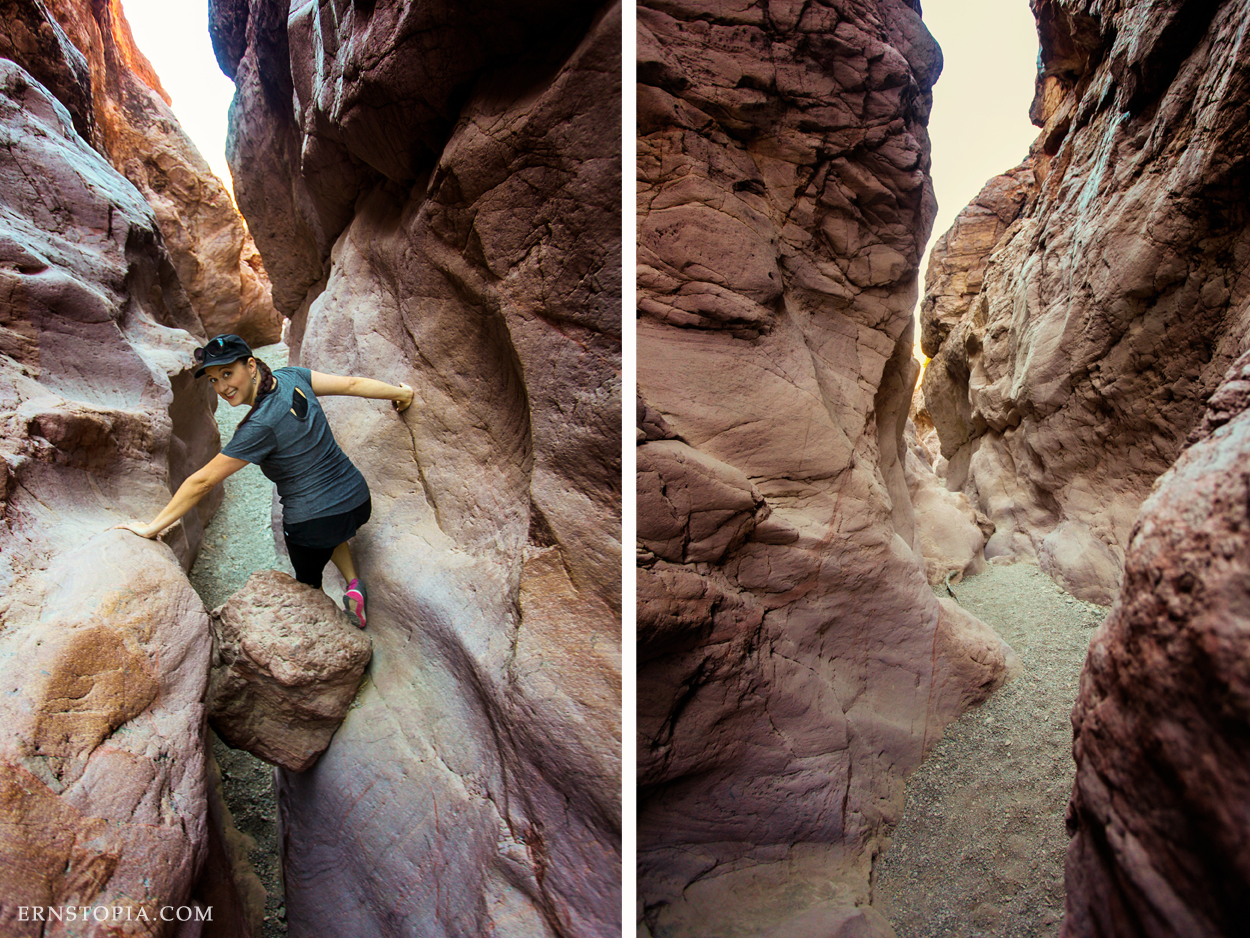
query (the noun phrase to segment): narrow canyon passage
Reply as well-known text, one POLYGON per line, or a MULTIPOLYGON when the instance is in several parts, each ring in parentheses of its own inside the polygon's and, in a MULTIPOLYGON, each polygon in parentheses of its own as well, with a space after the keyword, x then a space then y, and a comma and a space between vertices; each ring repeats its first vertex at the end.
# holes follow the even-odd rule
POLYGON ((1033 938, 1058 936, 1064 908, 1064 862, 1068 839, 1063 822, 1073 778, 1071 713, 1090 637, 1106 616, 1106 608, 1072 598, 1030 562, 991 566, 983 573, 952 586, 958 602, 1005 638, 1022 662, 1014 678, 983 705, 970 710, 953 724, 907 784, 905 813, 877 867, 874 902, 902 938, 1033 938))
MULTIPOLYGON (((255 465, 226 478, 223 503, 206 528, 203 548, 188 577, 209 611, 222 604, 257 570, 278 569, 291 573, 288 562, 276 554, 271 518, 273 485, 255 465)), ((277 812, 272 767, 244 750, 231 749, 210 731, 213 752, 221 771, 224 797, 237 829, 255 842, 247 856, 266 891, 263 938, 278 938, 287 934, 280 864, 277 812)), ((248 410, 232 408, 219 400, 216 415, 224 447, 248 410)), ((274 369, 287 365, 288 348, 279 344, 254 349, 255 355, 274 369)))

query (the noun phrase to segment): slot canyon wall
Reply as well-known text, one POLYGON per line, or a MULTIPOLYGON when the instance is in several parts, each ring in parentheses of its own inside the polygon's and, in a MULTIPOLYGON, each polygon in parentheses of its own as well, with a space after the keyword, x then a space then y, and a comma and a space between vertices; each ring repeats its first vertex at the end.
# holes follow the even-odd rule
POLYGON ((1241 32, 1247 5, 1238 2, 1122 3, 1033 0, 1041 44, 1041 69, 1031 115, 1042 129, 1026 164, 991 182, 933 252, 922 313, 921 347, 932 359, 922 379, 927 406, 940 437, 947 487, 964 492, 996 525, 986 555, 1034 559, 1071 594, 1108 605, 1118 591, 1129 533, 1154 480, 1175 461, 1207 398, 1247 343, 1250 242, 1246 204, 1246 53, 1241 32))
POLYGON ((1219 936, 1237 933, 1250 919, 1249 792, 1250 595, 1246 567, 1250 452, 1245 414, 1250 403, 1250 247, 1247 161, 1250 60, 1244 37, 1250 10, 1245 2, 1078 2, 1033 0, 1041 44, 1041 68, 1031 114, 1042 130, 1025 164, 991 181, 934 251, 922 313, 925 399, 942 444, 938 469, 996 523, 986 554, 1033 558, 1070 593, 1115 606, 1091 642, 1073 715, 1076 774, 1069 810, 1064 936, 1219 936))
POLYGON ((893 935, 871 903, 872 864, 902 812, 903 780, 958 712, 983 699, 1006 678, 1015 656, 989 628, 930 590, 905 469, 904 431, 918 367, 912 353, 917 266, 934 216, 926 122, 942 58, 914 3, 892 0, 716 4, 655 0, 638 8, 638 736, 640 929, 655 936, 744 935, 893 935))
POLYGON ((259 254, 230 196, 169 109, 169 99, 150 63, 136 45, 119 0, 5 0, 0 5, 0 55, 20 63, 66 105, 73 117, 75 129, 142 193, 154 210, 166 248, 188 297, 209 336, 233 331, 257 346, 280 340, 283 317, 273 308, 268 278, 259 254))
POLYGON ((620 6, 555 0, 456 7, 439 3, 275 3, 268 0, 213 0, 210 21, 219 62, 236 83, 229 148, 238 202, 266 262, 277 307, 291 317, 292 360, 312 369, 409 383, 416 402, 402 417, 376 402, 340 398, 324 402, 340 442, 370 482, 374 515, 352 547, 369 588, 370 678, 327 751, 307 773, 278 773, 286 906, 292 937, 431 935, 600 936, 620 931, 620 6))
MULTIPOLYGON (((29 3, 26 17, 5 20, 10 33, 39 20, 38 36, 60 42, 40 50, 32 67, 50 78, 56 95, 13 58, 0 59, 0 470, 0 835, 0 931, 15 938, 47 934, 30 907, 104 906, 134 920, 158 923, 162 906, 213 905, 223 934, 245 934, 231 881, 200 874, 224 869, 222 836, 206 780, 203 698, 210 656, 207 615, 183 573, 193 560, 215 500, 207 499, 161 544, 108 528, 118 521, 155 514, 182 480, 218 451, 210 390, 194 382, 188 364, 203 334, 148 201, 81 134, 90 127, 91 78, 82 55, 55 29, 47 12, 29 3)), ((75 934, 98 933, 107 926, 64 925, 75 934)))

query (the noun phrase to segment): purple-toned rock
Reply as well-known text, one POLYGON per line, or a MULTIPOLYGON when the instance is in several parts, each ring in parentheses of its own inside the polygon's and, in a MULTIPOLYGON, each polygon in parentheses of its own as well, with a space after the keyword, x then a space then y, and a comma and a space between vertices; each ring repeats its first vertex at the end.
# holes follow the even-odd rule
POLYGON ((1147 498, 1129 541, 1123 586, 1111 614, 1093 638, 1073 716, 1077 772, 1067 821, 1072 836, 1066 866, 1067 904, 1064 937, 1209 938, 1238 934, 1250 918, 1250 599, 1250 354, 1242 356, 1214 396, 1191 444, 1147 498))
MULTIPOLYGON (((45 924, 31 921, 30 906, 124 908, 118 917, 149 922, 144 934, 171 934, 159 920, 161 907, 192 905, 194 888, 209 853, 204 756, 204 696, 210 647, 206 613, 168 548, 120 530, 88 538, 78 550, 61 552, 7 586, 0 610, 0 678, 7 690, 0 701, 0 932, 14 938, 44 936, 45 924)), ((65 934, 96 934, 80 924, 65 934)))
POLYGON ((119 0, 4 0, 2 8, 9 31, 0 40, 0 50, 32 73, 70 109, 78 132, 141 192, 153 207, 164 242, 187 297, 209 335, 233 331, 257 346, 279 341, 284 318, 273 307, 267 275, 234 203, 170 110, 170 101, 150 63, 136 45, 119 0))
MULTIPOLYGON (((926 124, 941 57, 915 6, 900 0, 814 4, 795 1, 767 5, 647 2, 638 11, 638 680, 639 882, 642 935, 888 935, 890 926, 870 907, 872 867, 903 807, 903 780, 960 710, 983 699, 1008 676, 1010 651, 990 629, 934 596, 926 581, 921 535, 909 493, 904 432, 916 377, 912 323, 918 263, 934 213, 926 124)), ((983 544, 980 528, 956 508, 955 514, 983 544)), ((969 569, 977 550, 947 568, 969 569)))
POLYGON ((596 936, 620 933, 620 8, 549 0, 455 4, 422 2, 277 5, 220 0, 210 11, 220 55, 237 80, 229 146, 239 202, 272 275, 276 305, 292 313, 289 340, 294 361, 323 372, 366 375, 415 388, 416 403, 400 417, 385 403, 334 397, 323 402, 338 439, 372 486, 373 518, 355 538, 356 563, 370 593, 371 679, 318 763, 304 773, 278 772, 288 924, 292 938, 433 933, 596 936))
POLYGON ((215 453, 219 442, 208 389, 193 382, 188 364, 200 327, 162 243, 153 212, 141 195, 77 134, 71 115, 35 78, 10 60, 1 60, 0 82, 0 280, 0 685, 0 928, 6 936, 44 935, 44 924, 20 919, 20 907, 108 906, 149 924, 147 934, 169 934, 158 909, 204 901, 211 839, 205 789, 203 700, 211 652, 207 616, 181 570, 192 561, 215 499, 207 499, 171 533, 168 546, 108 528, 118 521, 155 515, 181 481, 215 453))
POLYGON ((287 574, 273 570, 254 573, 244 586, 211 614, 214 643, 213 668, 206 701, 210 725, 227 744, 294 772, 304 771, 316 761, 343 720, 362 681, 371 655, 371 642, 323 591, 300 584, 287 574))
POLYGON ((997 526, 986 555, 1033 559, 1069 593, 1107 605, 1117 593, 1130 531, 1153 481, 1175 461, 1210 395, 1250 334, 1250 281, 1244 276, 1250 233, 1242 208, 1250 194, 1246 169, 1250 127, 1242 112, 1250 92, 1243 79, 1250 51, 1241 40, 1245 11, 1241 4, 1156 0, 1128 5, 1086 0, 1035 0, 1042 59, 1032 117, 1042 130, 1030 153, 1036 185, 1016 220, 1004 226, 1028 185, 1027 164, 992 182, 947 236, 945 258, 935 255, 925 308, 926 399, 948 460, 947 485, 966 494, 997 526))

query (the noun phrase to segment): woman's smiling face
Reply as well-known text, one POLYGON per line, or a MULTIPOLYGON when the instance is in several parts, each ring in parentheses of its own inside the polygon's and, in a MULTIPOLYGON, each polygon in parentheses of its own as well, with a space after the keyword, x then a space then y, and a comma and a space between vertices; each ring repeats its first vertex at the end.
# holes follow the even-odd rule
POLYGON ((249 358, 224 365, 209 366, 205 368, 205 372, 214 391, 231 406, 237 406, 241 404, 253 405, 256 391, 255 376, 255 366, 249 358))

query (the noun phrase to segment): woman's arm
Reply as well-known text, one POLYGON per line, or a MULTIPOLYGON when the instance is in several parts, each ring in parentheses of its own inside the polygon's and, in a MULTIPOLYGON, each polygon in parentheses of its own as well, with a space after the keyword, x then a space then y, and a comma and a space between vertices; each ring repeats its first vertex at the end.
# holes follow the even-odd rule
POLYGON ((113 527, 127 530, 146 538, 153 538, 187 514, 213 487, 235 472, 247 465, 246 461, 218 454, 207 464, 184 481, 170 501, 151 523, 147 524, 137 521, 121 523, 113 527))
POLYGON ((415 395, 413 389, 405 384, 394 386, 374 379, 355 376, 340 376, 320 373, 311 371, 311 384, 314 392, 318 397, 339 395, 354 396, 371 399, 390 399, 398 412, 405 410, 411 405, 415 395))

